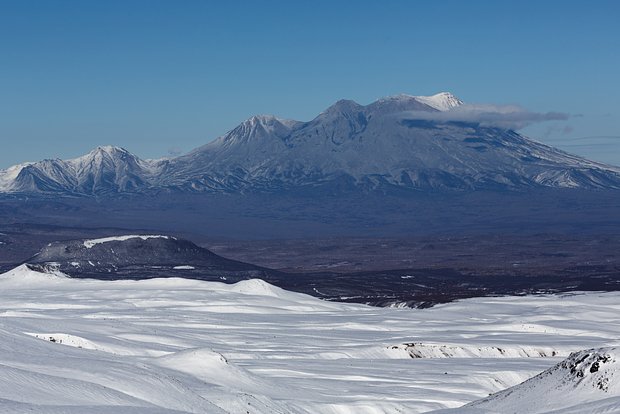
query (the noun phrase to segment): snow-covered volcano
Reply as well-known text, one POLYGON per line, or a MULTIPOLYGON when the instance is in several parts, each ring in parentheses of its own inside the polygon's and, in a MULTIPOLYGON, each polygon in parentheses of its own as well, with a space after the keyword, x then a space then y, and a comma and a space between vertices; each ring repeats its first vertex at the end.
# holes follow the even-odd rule
POLYGON ((160 161, 143 161, 120 148, 100 147, 86 156, 71 161, 49 160, 17 166, 0 172, 0 192, 41 192, 81 194, 97 194, 146 191, 277 192, 311 188, 374 190, 399 189, 419 190, 454 189, 514 189, 548 187, 563 188, 620 188, 620 170, 572 155, 526 138, 512 130, 475 122, 463 122, 459 117, 435 116, 459 110, 463 102, 451 94, 446 92, 431 96, 399 95, 380 99, 365 106, 349 100, 338 101, 309 122, 286 120, 271 116, 254 116, 221 137, 183 156, 160 161))

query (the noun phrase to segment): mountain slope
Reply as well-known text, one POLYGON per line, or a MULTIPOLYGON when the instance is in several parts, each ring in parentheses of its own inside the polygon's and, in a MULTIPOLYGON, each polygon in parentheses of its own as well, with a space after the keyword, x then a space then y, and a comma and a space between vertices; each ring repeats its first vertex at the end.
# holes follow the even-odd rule
POLYGON ((17 166, 0 172, 0 192, 52 193, 93 195, 162 191, 245 193, 250 192, 288 192, 313 188, 326 189, 332 193, 347 189, 364 192, 376 190, 454 190, 552 188, 620 188, 620 169, 589 161, 526 138, 514 131, 484 124, 451 120, 449 115, 463 104, 457 97, 446 92, 428 97, 401 95, 380 99, 366 106, 347 100, 338 101, 309 122, 285 120, 270 116, 254 116, 215 141, 179 157, 158 161, 143 161, 121 148, 100 147, 83 157, 70 161, 49 160, 17 166))
POLYGON ((148 188, 158 173, 158 161, 144 161, 124 149, 110 146, 102 146, 79 158, 64 161, 56 159, 24 164, 0 172, 0 190, 6 192, 22 192, 26 193, 49 192, 61 192, 69 194, 100 194, 139 191, 148 188))
POLYGON ((529 414, 556 413, 606 413, 617 412, 620 408, 620 389, 618 355, 618 348, 612 347, 586 350, 572 353, 569 357, 557 365, 522 383, 455 410, 440 411, 444 413, 482 414, 499 413, 529 414))
POLYGON ((278 272, 241 262, 224 258, 196 245, 189 241, 162 235, 125 235, 98 239, 61 241, 48 244, 38 253, 26 262, 32 269, 42 269, 55 272, 59 271, 74 277, 89 277, 101 279, 121 279, 126 278, 143 279, 155 277, 178 277, 199 278, 205 280, 226 280, 235 281, 256 278, 272 279, 278 272))
POLYGON ((265 190, 272 191, 345 182, 358 188, 369 189, 395 187, 414 189, 465 189, 543 187, 620 188, 619 172, 528 139, 513 131, 470 123, 419 119, 419 113, 432 113, 458 106, 460 101, 448 93, 431 97, 416 97, 405 95, 383 98, 365 107, 347 100, 337 102, 310 122, 281 121, 274 118, 254 118, 215 141, 173 161, 170 170, 182 172, 163 179, 166 185, 179 185, 179 177, 190 182, 194 190, 265 190))

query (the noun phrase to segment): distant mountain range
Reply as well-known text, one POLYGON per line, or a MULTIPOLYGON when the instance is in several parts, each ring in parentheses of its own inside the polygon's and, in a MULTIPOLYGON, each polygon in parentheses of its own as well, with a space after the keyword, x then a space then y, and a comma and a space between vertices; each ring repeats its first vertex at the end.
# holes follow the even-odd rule
POLYGON ((279 119, 273 116, 254 116, 221 137, 182 156, 159 160, 143 160, 121 148, 106 146, 99 147, 82 157, 70 160, 51 159, 17 165, 0 172, 0 193, 17 193, 86 196, 160 192, 271 193, 316 189, 334 192, 345 188, 356 191, 421 190, 469 190, 546 188, 620 188, 620 169, 584 159, 529 139, 514 131, 472 122, 450 121, 414 115, 452 111, 464 103, 450 93, 441 93, 430 97, 401 95, 384 98, 365 106, 346 100, 338 101, 309 122, 279 119))

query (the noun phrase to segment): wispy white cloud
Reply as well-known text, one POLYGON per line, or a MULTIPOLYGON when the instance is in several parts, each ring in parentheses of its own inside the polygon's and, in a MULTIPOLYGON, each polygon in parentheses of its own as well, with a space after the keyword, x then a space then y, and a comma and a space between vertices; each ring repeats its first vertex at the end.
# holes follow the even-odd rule
POLYGON ((562 145, 565 147, 603 147, 612 148, 617 151, 620 145, 620 136, 609 135, 607 136, 591 136, 571 138, 566 139, 562 140, 562 145))
POLYGON ((405 114, 404 119, 425 120, 441 122, 461 122, 476 123, 481 125, 516 130, 521 129, 533 124, 548 121, 560 121, 567 120, 572 116, 566 113, 556 112, 533 112, 519 106, 513 105, 465 104, 447 111, 441 112, 411 111, 405 114))

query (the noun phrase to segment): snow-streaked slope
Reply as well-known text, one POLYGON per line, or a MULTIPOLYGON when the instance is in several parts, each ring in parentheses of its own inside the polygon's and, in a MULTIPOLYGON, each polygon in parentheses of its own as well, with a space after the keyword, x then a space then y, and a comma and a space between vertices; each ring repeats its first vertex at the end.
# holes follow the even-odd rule
POLYGON ((611 347, 584 350, 573 353, 559 364, 520 384, 454 410, 440 411, 444 413, 479 414, 501 413, 505 414, 580 413, 620 413, 620 348, 611 347))
POLYGON ((185 276, 208 280, 228 280, 237 281, 241 279, 268 277, 271 272, 257 266, 224 258, 187 240, 179 239, 175 237, 157 234, 129 234, 93 239, 68 240, 49 243, 27 261, 31 268, 50 270, 67 274, 72 277, 91 277, 107 279, 133 279, 156 278, 170 276, 185 276), (184 272, 192 270, 191 275, 184 272))
POLYGON ((284 121, 271 117, 254 117, 216 140, 187 154, 170 161, 162 185, 198 191, 279 191, 311 187, 343 186, 365 190, 394 188, 423 189, 492 189, 544 187, 569 188, 620 188, 620 171, 577 157, 528 139, 513 131, 471 123, 412 118, 411 114, 447 112, 463 103, 450 93, 441 93, 430 97, 399 95, 383 98, 365 106, 349 100, 338 101, 309 122, 284 121))
POLYGON ((14 183, 16 179, 19 175, 22 170, 33 163, 23 163, 16 165, 12 166, 4 170, 0 170, 0 191, 7 192, 11 190, 14 183))
POLYGON ((35 272, 23 266, 0 277, 0 412, 76 413, 80 412, 109 413, 221 413, 417 413, 460 406, 517 384, 551 367, 574 351, 617 344, 620 326, 615 316, 620 308, 620 293, 474 299, 440 306, 425 310, 379 308, 328 302, 276 288, 264 282, 253 280, 232 285, 181 279, 155 279, 140 281, 110 281, 78 280, 35 272), (425 354, 413 359, 405 344, 443 345, 468 351, 460 355, 425 354), (522 349, 555 352, 556 357, 538 357, 536 353, 496 352, 497 348, 515 350, 522 349))
POLYGON ((248 192, 286 192, 312 188, 335 192, 344 188, 362 191, 399 189, 424 190, 520 189, 545 187, 560 188, 620 188, 620 169, 586 160, 529 139, 511 130, 449 118, 464 103, 448 91, 431 96, 397 95, 383 98, 364 106, 350 100, 340 100, 308 122, 287 120, 268 115, 254 116, 215 140, 180 157, 158 160, 142 160, 123 149, 114 147, 99 147, 83 157, 68 161, 48 160, 16 166, 0 172, 0 192, 87 195, 101 195, 166 191, 243 193, 248 192))
POLYGON ((148 161, 142 160, 124 149, 111 146, 102 146, 81 157, 69 160, 62 160, 56 159, 24 164, 0 171, 0 191, 7 192, 85 194, 101 194, 139 191, 150 187, 155 177, 159 174, 164 161, 148 161))

